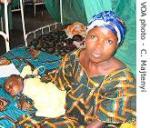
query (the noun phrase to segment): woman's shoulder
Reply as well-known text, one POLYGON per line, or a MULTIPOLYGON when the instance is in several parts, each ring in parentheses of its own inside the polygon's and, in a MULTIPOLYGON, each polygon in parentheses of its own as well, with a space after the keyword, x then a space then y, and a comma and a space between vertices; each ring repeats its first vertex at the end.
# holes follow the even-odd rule
POLYGON ((123 67, 119 69, 114 70, 109 74, 107 75, 107 79, 109 79, 114 80, 112 79, 116 80, 120 80, 120 81, 124 80, 122 81, 126 80, 131 81, 135 81, 135 78, 129 67, 125 66, 126 67, 123 67))
POLYGON ((121 61, 116 58, 113 58, 113 60, 110 67, 110 70, 107 76, 112 76, 116 77, 114 76, 121 77, 119 76, 123 77, 124 75, 124 77, 129 76, 127 77, 131 76, 129 77, 134 77, 134 76, 131 71, 129 67, 121 61))

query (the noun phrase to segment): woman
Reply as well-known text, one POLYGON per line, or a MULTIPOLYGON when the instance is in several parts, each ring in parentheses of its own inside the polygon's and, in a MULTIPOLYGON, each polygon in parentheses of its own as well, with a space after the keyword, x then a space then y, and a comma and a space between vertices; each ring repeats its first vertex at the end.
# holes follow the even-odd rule
POLYGON ((117 49, 123 41, 126 32, 124 24, 121 20, 114 12, 110 11, 104 11, 93 17, 91 21, 88 26, 87 33, 85 40, 85 48, 75 51, 65 56, 63 59, 59 69, 53 73, 48 73, 46 77, 43 78, 43 80, 49 80, 57 85, 61 90, 67 90, 66 103, 66 114, 63 116, 56 119, 48 119, 42 118, 38 119, 34 118, 34 122, 35 121, 39 122, 35 125, 38 125, 43 128, 52 127, 67 127, 71 126, 78 127, 82 125, 88 128, 99 128, 104 126, 117 127, 124 123, 128 122, 132 122, 135 118, 135 80, 132 74, 125 64, 124 64, 113 56, 117 49))

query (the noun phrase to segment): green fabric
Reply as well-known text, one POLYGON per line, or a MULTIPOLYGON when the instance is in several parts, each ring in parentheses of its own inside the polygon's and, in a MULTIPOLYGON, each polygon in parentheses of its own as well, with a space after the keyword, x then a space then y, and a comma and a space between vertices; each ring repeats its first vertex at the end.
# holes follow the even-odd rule
POLYGON ((13 0, 11 4, 11 8, 13 9, 13 8, 17 7, 18 4, 19 6, 20 0, 13 0))
POLYGON ((84 2, 85 10, 86 14, 87 22, 89 22, 93 15, 97 14, 102 11, 107 10, 112 10, 112 5, 111 0, 83 0, 84 2))
POLYGON ((44 0, 45 7, 46 7, 48 12, 54 20, 60 22, 60 13, 59 0, 44 0))
POLYGON ((123 45, 119 48, 116 54, 116 57, 123 61, 123 62, 129 66, 134 74, 135 76, 136 72, 136 12, 136 1, 134 0, 114 0, 112 1, 112 5, 113 11, 114 11, 122 18, 126 25, 127 31, 123 45))
POLYGON ((74 23, 72 22, 77 21, 84 23, 86 23, 86 17, 85 10, 84 1, 82 0, 63 0, 63 18, 64 24, 74 23))
MULTIPOLYGON (((75 21, 80 21, 78 22, 86 23, 86 18, 85 11, 84 7, 83 0, 63 0, 62 3, 63 1, 62 8, 63 16, 63 20, 64 24, 69 24, 75 21)), ((45 5, 49 13, 52 17, 54 20, 59 21, 60 21, 60 5, 59 0, 45 0, 45 5)))
MULTIPOLYGON (((70 0, 62 0, 62 5, 63 19, 63 23, 65 24, 69 24, 75 22, 73 21, 78 21, 83 23, 86 24, 87 24, 91 17, 95 14, 100 11, 107 10, 111 10, 111 0, 105 0, 105 2, 102 0, 70 0)), ((55 21, 60 21, 60 6, 59 0, 45 0, 45 5, 49 13, 55 21)))

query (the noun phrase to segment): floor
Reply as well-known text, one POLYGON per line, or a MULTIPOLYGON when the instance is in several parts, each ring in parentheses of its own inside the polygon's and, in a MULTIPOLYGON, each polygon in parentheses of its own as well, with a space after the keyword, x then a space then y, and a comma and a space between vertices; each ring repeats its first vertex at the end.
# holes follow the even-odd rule
MULTIPOLYGON (((26 5, 24 9, 25 17, 25 22, 26 32, 28 32, 36 29, 37 28, 51 23, 54 22, 50 15, 49 14, 44 6, 45 5, 41 5, 37 6, 37 12, 35 17, 33 11, 33 6, 29 5, 27 5, 27 7, 26 5)), ((14 29, 10 30, 10 45, 11 49, 16 47, 23 46, 24 44, 23 35, 21 19, 21 13, 19 12, 13 12, 12 21, 13 19, 13 28, 14 29)), ((0 55, 4 54, 5 52, 4 41, 1 36, 0 39, 0 55)))

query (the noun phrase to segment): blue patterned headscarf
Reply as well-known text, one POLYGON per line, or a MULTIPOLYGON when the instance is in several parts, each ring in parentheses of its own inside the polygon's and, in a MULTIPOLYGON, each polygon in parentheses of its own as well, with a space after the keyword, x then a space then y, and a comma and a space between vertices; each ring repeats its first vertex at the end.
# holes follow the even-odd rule
POLYGON ((125 36, 126 30, 125 26, 122 20, 112 11, 105 11, 103 12, 102 12, 98 14, 93 16, 93 17, 89 23, 87 28, 87 32, 93 28, 97 26, 99 27, 103 26, 101 27, 105 27, 109 29, 116 35, 118 39, 117 44, 119 44, 123 41, 125 36))

